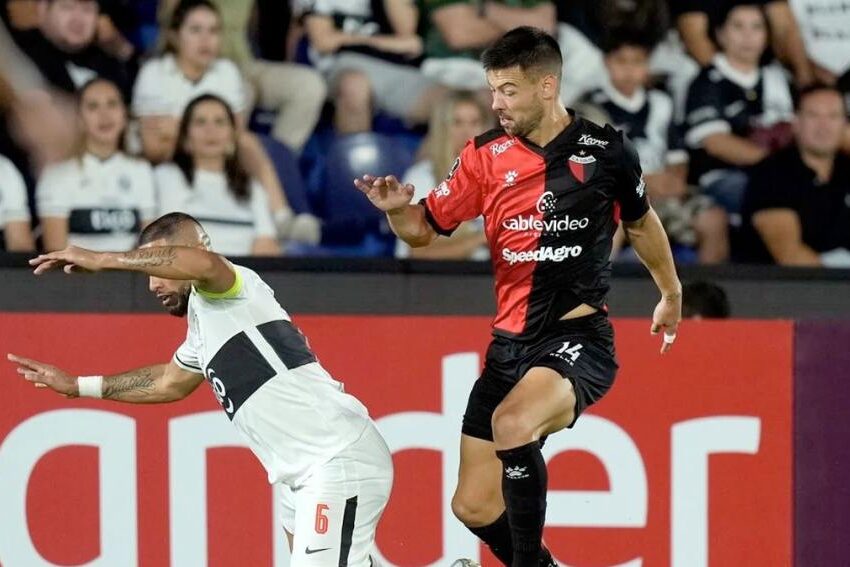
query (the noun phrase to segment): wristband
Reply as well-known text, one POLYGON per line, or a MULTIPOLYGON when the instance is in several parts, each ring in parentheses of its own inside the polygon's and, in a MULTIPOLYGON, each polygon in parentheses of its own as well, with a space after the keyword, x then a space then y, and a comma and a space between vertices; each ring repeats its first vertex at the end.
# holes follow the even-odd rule
POLYGON ((102 398, 102 388, 103 376, 82 376, 77 378, 77 382, 79 394, 80 397, 102 398))

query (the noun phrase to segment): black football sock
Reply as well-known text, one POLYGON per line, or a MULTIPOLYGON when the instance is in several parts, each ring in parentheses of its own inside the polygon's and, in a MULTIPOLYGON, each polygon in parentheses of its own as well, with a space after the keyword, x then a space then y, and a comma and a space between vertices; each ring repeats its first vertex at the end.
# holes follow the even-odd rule
POLYGON ((505 565, 510 567, 513 559, 513 554, 512 537, 507 512, 503 512, 501 516, 495 521, 487 526, 479 527, 469 527, 470 531, 474 534, 481 540, 486 543, 494 555, 505 565))
POLYGON ((533 442, 513 449, 495 451, 503 464, 503 472, 502 485, 508 519, 511 529, 514 552, 512 567, 538 567, 541 557, 543 528, 545 521, 547 486, 547 468, 537 440, 533 442))

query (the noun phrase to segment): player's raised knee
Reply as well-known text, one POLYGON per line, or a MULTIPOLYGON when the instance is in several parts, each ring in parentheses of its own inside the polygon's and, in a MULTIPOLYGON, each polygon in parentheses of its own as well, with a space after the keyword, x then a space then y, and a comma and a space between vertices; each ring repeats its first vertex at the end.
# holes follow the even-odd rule
POLYGON ((494 412, 492 419, 492 425, 494 440, 498 446, 505 447, 511 447, 521 445, 532 441, 535 433, 535 429, 537 425, 533 419, 518 408, 513 406, 505 408, 499 406, 494 412))

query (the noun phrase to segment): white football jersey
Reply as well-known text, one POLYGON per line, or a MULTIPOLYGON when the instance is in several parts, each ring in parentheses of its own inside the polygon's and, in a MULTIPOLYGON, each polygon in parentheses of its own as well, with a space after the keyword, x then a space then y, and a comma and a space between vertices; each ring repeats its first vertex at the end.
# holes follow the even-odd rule
POLYGON ((227 180, 223 173, 200 170, 195 171, 193 184, 189 185, 183 172, 172 163, 158 165, 154 171, 156 187, 159 200, 160 215, 177 211, 189 214, 202 223, 211 240, 212 250, 226 256, 247 256, 251 254, 254 240, 259 237, 276 237, 276 231, 265 191, 256 181, 251 181, 249 198, 243 201, 237 200, 229 188, 227 180))
POLYGON ((184 76, 171 53, 149 60, 140 69, 134 86, 131 107, 133 114, 138 117, 165 115, 169 116, 180 117, 191 100, 205 94, 214 94, 225 100, 235 114, 245 111, 247 102, 242 76, 236 64, 229 60, 221 58, 215 60, 208 68, 199 80, 193 81, 184 76))
POLYGON ((275 298, 272 290, 254 271, 241 266, 234 266, 238 277, 231 290, 217 294, 193 289, 189 298, 187 338, 174 355, 173 361, 184 370, 204 374, 223 409, 265 468, 271 483, 280 481, 296 486, 302 483, 316 467, 324 464, 359 438, 370 422, 366 407, 354 397, 344 392, 343 385, 330 376, 309 348, 307 341, 275 298))
POLYGON ((135 248, 137 236, 143 224, 154 219, 156 212, 153 171, 149 163, 129 156, 121 152, 117 152, 105 161, 87 153, 80 158, 75 158, 47 167, 38 182, 36 190, 36 209, 40 217, 59 217, 68 219, 68 244, 100 251, 120 251, 135 248))

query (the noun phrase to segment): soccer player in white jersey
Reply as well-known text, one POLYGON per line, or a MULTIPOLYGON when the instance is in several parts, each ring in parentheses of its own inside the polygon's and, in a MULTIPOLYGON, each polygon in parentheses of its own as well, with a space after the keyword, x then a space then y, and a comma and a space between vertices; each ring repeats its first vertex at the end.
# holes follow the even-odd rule
POLYGON ((388 500, 393 474, 391 454, 363 405, 325 371, 266 283, 254 272, 209 251, 209 239, 200 224, 190 215, 172 212, 154 221, 139 235, 140 248, 126 253, 99 253, 76 247, 38 256, 31 261, 37 275, 56 268, 68 273, 118 270, 148 273, 151 290, 172 315, 188 317, 188 335, 169 362, 112 376, 75 377, 53 366, 10 354, 9 359, 19 365, 18 372, 37 386, 48 387, 69 397, 87 396, 131 403, 173 402, 184 398, 206 379, 226 414, 267 471, 270 483, 281 482, 285 509, 290 506, 284 524, 288 532, 293 530, 291 566, 370 566, 376 527, 388 500))

